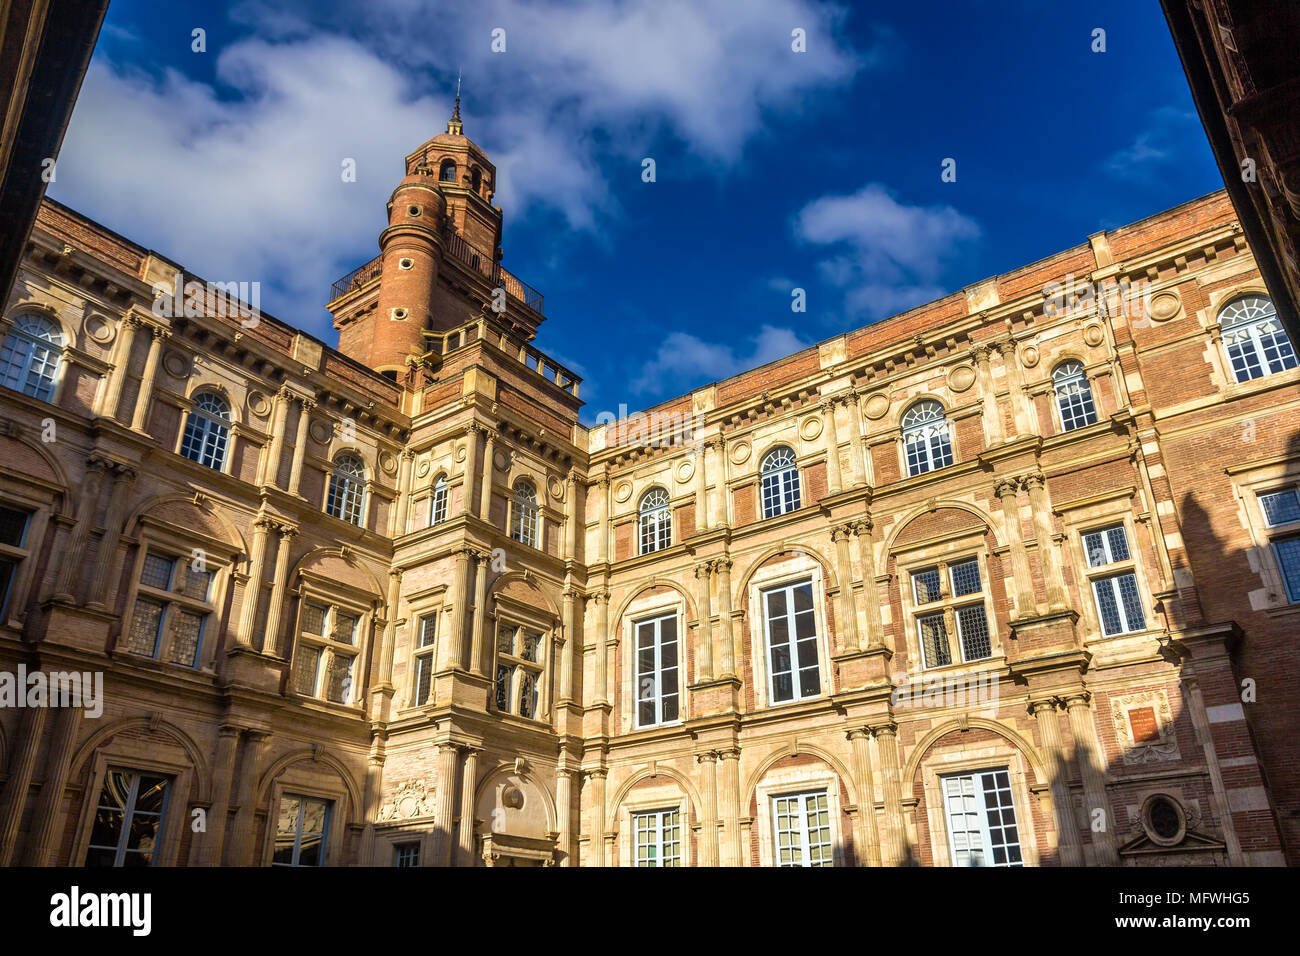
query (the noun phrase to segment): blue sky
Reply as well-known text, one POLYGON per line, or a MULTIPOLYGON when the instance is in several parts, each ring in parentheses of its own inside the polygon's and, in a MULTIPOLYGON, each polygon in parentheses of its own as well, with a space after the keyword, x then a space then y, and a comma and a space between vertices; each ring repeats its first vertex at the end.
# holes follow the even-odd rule
POLYGON ((804 0, 658 0, 596 3, 283 0, 234 4, 220 12, 208 3, 113 0, 59 160, 50 195, 212 280, 261 281, 263 309, 334 343, 325 303, 331 281, 375 255, 386 199, 401 177, 403 156, 445 127, 458 68, 465 72, 464 129, 499 166, 497 201, 505 209, 504 265, 546 295, 546 319, 536 344, 584 377, 585 421, 605 410, 649 405, 1085 241, 1087 234, 1133 221, 1222 187, 1157 2, 993 0, 838 5, 804 0), (344 158, 357 160, 357 182, 344 183, 339 173, 344 158), (790 310, 794 287, 806 289, 807 312, 790 310), (941 163, 956 159, 956 182, 942 182, 941 163), (790 49, 795 28, 806 31, 806 53, 790 49), (656 160, 656 182, 641 179, 646 157, 656 160), (505 53, 490 49, 496 28, 505 29, 505 53), (192 50, 194 28, 205 29, 206 51, 192 50), (1105 29, 1105 53, 1091 51, 1096 28, 1105 29))

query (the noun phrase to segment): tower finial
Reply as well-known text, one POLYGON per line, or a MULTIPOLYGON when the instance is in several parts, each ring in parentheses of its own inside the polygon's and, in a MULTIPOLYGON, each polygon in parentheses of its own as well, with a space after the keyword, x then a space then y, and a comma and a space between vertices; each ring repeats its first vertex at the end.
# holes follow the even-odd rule
POLYGON ((462 76, 458 69, 457 90, 455 100, 455 104, 453 113, 447 125, 447 132, 459 135, 463 133, 463 125, 461 121, 460 110, 461 86, 462 76))

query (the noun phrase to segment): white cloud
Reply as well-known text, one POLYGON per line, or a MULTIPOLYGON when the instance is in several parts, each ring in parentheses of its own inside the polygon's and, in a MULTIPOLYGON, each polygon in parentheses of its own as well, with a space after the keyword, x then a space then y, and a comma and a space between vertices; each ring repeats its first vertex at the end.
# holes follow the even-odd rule
POLYGON ((717 381, 797 352, 808 345, 792 329, 765 325, 761 326, 756 336, 743 347, 706 341, 690 333, 675 331, 665 336, 656 353, 629 386, 634 394, 669 395, 717 381))
POLYGON ((63 149, 51 195, 212 279, 259 279, 291 297, 263 299, 270 312, 330 338, 319 308, 331 280, 374 253, 387 197, 402 175, 402 157, 443 128, 451 103, 448 77, 465 69, 465 128, 499 166, 496 200, 513 222, 541 208, 555 210, 576 230, 598 230, 602 216, 616 212, 601 161, 625 153, 629 176, 639 177, 641 159, 661 134, 677 138, 696 159, 691 175, 736 162, 772 112, 805 108, 809 93, 847 81, 878 54, 848 50, 834 31, 844 11, 807 0, 777 0, 757 6, 741 0, 542 4, 519 0, 483 0, 472 5, 392 0, 356 5, 288 1, 280 4, 246 3, 232 15, 255 33, 215 52, 217 84, 199 82, 174 72, 152 77, 98 54, 91 65, 63 149), (345 156, 358 160, 358 183, 342 183, 339 164, 345 156), (790 34, 795 26, 807 30, 809 53, 791 53, 790 34), (491 29, 507 30, 507 53, 490 52, 491 29))
POLYGON ((1102 164, 1106 171, 1120 178, 1135 180, 1148 180, 1159 173, 1159 168, 1178 161, 1186 152, 1183 141, 1189 135, 1198 135, 1201 129, 1196 113, 1174 107, 1162 107, 1151 112, 1147 129, 1139 133, 1129 145, 1112 153, 1102 164))
POLYGON ((975 221, 947 205, 928 206, 909 205, 894 198, 883 184, 871 183, 851 195, 820 197, 799 211, 794 221, 794 234, 804 242, 840 248, 844 251, 819 262, 819 270, 826 283, 843 290, 847 316, 876 318, 901 311, 945 293, 939 281, 948 262, 962 251, 964 244, 980 238, 981 230, 975 221))

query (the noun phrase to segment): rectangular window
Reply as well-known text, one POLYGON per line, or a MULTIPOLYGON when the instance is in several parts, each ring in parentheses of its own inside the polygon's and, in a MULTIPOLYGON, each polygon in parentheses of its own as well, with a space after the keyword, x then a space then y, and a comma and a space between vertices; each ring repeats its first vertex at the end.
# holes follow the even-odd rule
POLYGON ((1272 545, 1286 588, 1288 599, 1291 603, 1300 603, 1300 537, 1289 537, 1273 540, 1272 545))
POLYGON ((299 635, 294 652, 292 670, 292 685, 295 693, 340 704, 352 704, 360 700, 357 669, 359 654, 358 644, 363 618, 360 613, 335 605, 304 599, 299 610, 299 635))
POLYGON ((1300 520, 1300 498, 1295 489, 1286 489, 1281 491, 1259 495, 1259 500, 1267 526, 1272 527, 1287 524, 1300 520))
POLYGON ((1083 536, 1084 547, 1089 567, 1099 567, 1130 559, 1130 555, 1124 526, 1120 524, 1094 532, 1088 533, 1083 536))
POLYGON ((681 830, 679 809, 634 813, 633 820, 635 836, 635 867, 681 867, 681 830))
POLYGON ((159 774, 111 768, 107 772, 96 810, 85 866, 101 867, 149 866, 156 862, 157 844, 166 807, 170 778, 159 774))
POLYGON ((912 578, 915 604, 920 605, 934 602, 941 599, 940 586, 940 572, 936 567, 913 573, 912 578))
POLYGON ((827 792, 817 791, 772 797, 775 861, 777 867, 833 867, 833 857, 827 792))
POLYGON ((990 635, 987 624, 985 608, 982 603, 958 608, 956 612, 957 627, 964 661, 968 662, 990 658, 992 652, 990 635))
POLYGON ((776 703, 806 699, 820 695, 820 671, 812 581, 803 582, 771 589, 761 592, 769 655, 769 676, 771 700, 776 703))
POLYGON ((936 566, 912 573, 913 588, 919 612, 915 618, 922 663, 926 669, 954 664, 953 636, 960 650, 960 660, 965 663, 991 658, 993 651, 992 640, 983 593, 982 575, 979 557, 966 557, 952 562, 942 561, 936 566), (942 609, 927 607, 942 602, 942 609))
POLYGON ((958 597, 980 592, 982 588, 978 559, 972 559, 949 566, 953 596, 958 597))
POLYGON ((1003 768, 942 778, 950 846, 954 866, 1023 866, 1018 829, 1007 769, 1003 768))
POLYGON ((537 717, 544 660, 544 638, 542 633, 525 627, 502 622, 498 627, 495 698, 498 711, 535 719, 537 717))
POLYGON ((30 516, 27 512, 0 505, 0 614, 7 614, 11 588, 19 565, 27 556, 25 550, 28 525, 30 516))
POLYGON ((944 612, 934 614, 920 616, 917 620, 924 664, 925 667, 945 666, 952 663, 944 612))
POLYGON ((214 611, 212 590, 215 575, 203 557, 182 558, 149 548, 141 562, 135 601, 129 616, 129 627, 126 637, 126 649, 129 653, 194 668, 201 662, 200 654, 210 618, 214 611))
MULTIPOLYGON (((1135 570, 1130 568, 1119 572, 1091 578, 1091 584, 1103 635, 1111 636, 1142 631, 1146 626, 1135 570)), ((1118 524, 1082 535, 1084 551, 1089 568, 1106 568, 1119 563, 1133 561, 1124 524, 1118 524)))
POLYGON ((420 844, 416 842, 408 842, 394 845, 394 866, 399 867, 418 867, 420 863, 420 844))
POLYGON ((676 721, 679 715, 679 655, 677 615, 673 613, 635 623, 635 634, 638 726, 645 727, 676 721))
POLYGON ((281 797, 277 821, 277 828, 272 863, 277 866, 323 866, 325 862, 325 844, 331 809, 331 802, 322 799, 286 793, 281 797))
POLYGON ((429 702, 432 689, 432 680, 435 664, 435 649, 437 614, 430 614, 419 617, 417 640, 418 644, 415 654, 415 685, 413 705, 421 705, 429 702))

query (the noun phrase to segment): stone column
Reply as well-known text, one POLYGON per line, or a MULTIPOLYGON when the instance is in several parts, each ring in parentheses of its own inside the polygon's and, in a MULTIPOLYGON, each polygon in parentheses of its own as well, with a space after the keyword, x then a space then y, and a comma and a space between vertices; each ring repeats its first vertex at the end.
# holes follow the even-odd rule
POLYGON ((1023 387, 1023 376, 1019 361, 1016 341, 1008 339, 998 344, 998 349, 1002 357, 1011 399, 1013 415, 1013 430, 1018 435, 1033 433, 1033 420, 1028 400, 1023 387))
POLYGON ((436 791, 435 817, 437 826, 434 839, 433 862, 435 866, 450 866, 453 862, 452 854, 455 844, 452 834, 452 825, 456 807, 456 778, 459 748, 451 742, 442 742, 437 745, 437 769, 438 779, 436 791))
POLYGON ((265 574, 265 558, 267 534, 276 527, 275 523, 265 517, 258 517, 253 524, 253 536, 247 581, 245 585, 236 634, 238 646, 253 649, 253 632, 265 574))
MULTIPOLYGON (((270 734, 262 731, 251 730, 245 732, 244 756, 240 766, 238 783, 236 789, 236 816, 231 828, 227 861, 231 866, 245 866, 259 863, 254 842, 254 831, 256 788, 262 772, 262 759, 270 740, 270 734)), ((276 808, 271 807, 269 819, 273 821, 276 808)))
POLYGON ((695 534, 705 531, 709 528, 708 511, 707 484, 707 463, 709 442, 705 439, 699 439, 695 447, 695 534))
POLYGON ((739 765, 740 751, 734 747, 720 752, 722 773, 721 796, 722 836, 721 865, 729 867, 742 866, 742 858, 739 821, 740 813, 740 788, 739 765))
POLYGON ((278 487, 279 471, 283 453, 285 431, 287 423, 288 407, 294 396, 291 390, 287 386, 281 388, 276 397, 270 439, 261 459, 261 468, 259 474, 259 485, 268 485, 278 487))
POLYGON ((611 501, 611 483, 609 475, 607 471, 600 476, 601 496, 601 515, 599 529, 599 559, 603 564, 611 561, 610 539, 611 501))
POLYGON ((1105 812, 1105 829, 1100 832, 1091 827, 1093 845, 1097 863, 1103 865, 1119 865, 1119 859, 1114 842, 1112 827, 1114 820, 1106 793, 1104 763, 1090 706, 1090 695, 1085 691, 1067 695, 1065 702, 1075 750, 1075 757, 1080 770, 1084 788, 1085 818, 1091 821, 1095 810, 1099 808, 1105 812))
POLYGON ((566 475, 565 482, 565 502, 566 506, 565 519, 565 538, 564 557, 566 561, 576 560, 576 551, 578 531, 577 485, 576 470, 570 469, 566 475))
POLYGON ((465 747, 461 783, 461 798, 459 836, 459 854, 458 865, 470 867, 474 866, 475 790, 477 779, 477 765, 480 748, 465 747))
POLYGON ((737 655, 736 651, 730 574, 732 562, 728 556, 713 561, 713 569, 718 576, 718 588, 720 631, 720 653, 719 657, 720 677, 735 677, 737 672, 736 663, 737 655))
POLYGON ((443 667, 464 668, 464 643, 467 621, 466 606, 468 602, 468 565, 473 553, 469 548, 462 548, 455 553, 456 562, 451 593, 453 602, 443 667))
POLYGON ((857 616, 854 598, 854 580, 849 539, 854 523, 848 523, 832 528, 831 535, 836 551, 836 571, 839 588, 839 602, 838 625, 841 640, 840 653, 847 653, 859 650, 860 644, 857 629, 857 616))
POLYGON ((152 337, 134 409, 131 426, 133 430, 141 431, 145 429, 149 407, 163 345, 165 341, 172 334, 168 330, 155 326, 152 330, 152 337))
POLYGON ((572 700, 573 694, 573 682, 574 648, 581 632, 575 616, 575 610, 578 606, 579 596, 577 591, 572 588, 566 588, 562 595, 562 607, 563 623, 566 633, 561 655, 559 694, 559 703, 563 704, 572 700))
POLYGON ((828 494, 832 495, 840 493, 843 489, 842 468, 839 455, 838 431, 836 421, 835 407, 838 399, 831 399, 822 402, 820 408, 823 416, 824 430, 826 435, 828 494))
POLYGON ((389 572, 388 585, 384 615, 383 644, 379 655, 377 671, 375 677, 378 684, 391 689, 392 674, 395 654, 395 641, 403 568, 392 568, 389 572))
POLYGON ((881 776, 885 813, 884 865, 895 866, 903 863, 908 854, 902 805, 902 782, 897 737, 897 725, 890 721, 868 727, 876 742, 881 764, 881 776))
POLYGON ((574 866, 572 840, 572 797, 573 771, 560 768, 557 772, 556 783, 557 846, 561 854, 560 865, 565 867, 574 866))
POLYGON ((881 850, 874 805, 874 785, 869 748, 870 732, 864 728, 847 731, 847 736, 852 746, 855 786, 858 792, 858 830, 855 841, 858 865, 881 866, 881 850))
MULTIPOLYGON (((857 439, 860 448, 859 452, 863 470, 864 483, 868 486, 874 485, 874 464, 871 454, 868 436, 863 431, 857 439)), ((856 428, 861 428, 861 420, 863 415, 862 404, 865 394, 857 394, 851 404, 852 419, 856 428)))
POLYGON ((701 815, 701 834, 698 865, 705 867, 718 867, 719 861, 716 768, 718 754, 714 752, 707 752, 696 755, 697 762, 701 765, 701 798, 702 802, 701 815))
POLYGON ((855 521, 854 528, 858 540, 859 556, 863 579, 864 605, 866 624, 866 639, 868 647, 877 647, 885 644, 884 632, 881 608, 876 580, 876 571, 874 561, 873 520, 869 517, 855 521))
POLYGON ((484 661, 487 642, 487 574, 490 552, 478 552, 474 555, 475 563, 475 575, 470 669, 472 673, 481 675, 485 673, 484 661))
POLYGON ((316 401, 306 398, 299 398, 300 410, 294 448, 291 464, 291 470, 288 489, 291 494, 299 495, 300 484, 307 443, 310 439, 310 411, 316 407, 316 401))
POLYGON ((592 865, 598 867, 605 866, 605 842, 604 838, 605 818, 605 795, 607 770, 601 768, 586 771, 591 788, 591 800, 589 842, 592 855, 592 865))
POLYGON ((200 862, 206 866, 220 866, 225 843, 238 742, 240 733, 239 728, 231 725, 221 725, 218 730, 217 750, 213 768, 213 799, 208 812, 206 833, 200 862))
POLYGON ((113 484, 106 513, 104 529, 92 574, 86 605, 90 609, 105 610, 105 597, 109 575, 117 550, 125 515, 127 495, 136 478, 136 471, 124 466, 115 466, 113 484))
POLYGON ((67 549, 61 562, 52 600, 65 603, 74 603, 78 575, 84 571, 87 545, 102 487, 104 477, 113 466, 111 462, 101 456, 95 455, 88 459, 77 510, 77 517, 67 549))
POLYGON ((261 650, 265 653, 280 656, 279 638, 284 607, 288 572, 289 552, 292 537, 298 533, 296 528, 284 525, 278 525, 279 537, 276 562, 263 642, 261 650))
POLYGON ((1013 479, 1002 479, 995 484, 995 492, 1001 502, 1010 550, 1015 592, 1016 619, 1031 618, 1036 612, 1032 581, 1020 518, 1017 482, 1013 479))
POLYGON ((976 345, 971 350, 970 354, 977 364, 977 374, 982 402, 982 416, 989 446, 1000 444, 1004 440, 1002 422, 995 396, 995 391, 990 364, 991 347, 984 345, 976 345))
POLYGON ((611 703, 608 691, 608 635, 609 631, 608 616, 608 605, 611 593, 603 589, 595 593, 594 597, 597 602, 597 632, 595 636, 596 658, 596 697, 594 703, 598 705, 611 703))
POLYGON ((697 618, 696 649, 697 681, 707 681, 713 679, 713 649, 711 598, 711 571, 709 562, 705 562, 695 567, 695 574, 697 586, 697 618))
POLYGON ((409 529, 410 494, 413 468, 414 452, 408 448, 401 451, 398 481, 397 498, 397 505, 395 512, 393 536, 398 537, 406 534, 409 529))
MULTIPOLYGON (((28 836, 25 866, 52 866, 55 862, 55 856, 63 831, 63 804, 70 762, 82 713, 81 707, 59 708, 55 721, 53 737, 48 748, 45 771, 32 816, 31 830, 28 836)), ((99 795, 94 793, 93 798, 97 800, 99 795)))
POLYGON ((1051 793, 1055 808, 1061 863, 1065 866, 1080 866, 1083 862, 1077 823, 1068 784, 1068 769, 1065 762, 1057 715, 1058 702, 1055 697, 1030 701, 1029 710, 1036 720, 1040 736, 1042 750, 1049 768, 1051 793))
POLYGON ((462 507, 465 514, 478 517, 477 506, 478 502, 474 494, 474 480, 478 473, 478 435, 484 430, 476 423, 471 421, 467 426, 466 439, 466 460, 462 492, 462 507))
POLYGON ((1046 492, 1044 476, 1038 472, 1027 476, 1024 481, 1029 493, 1042 569, 1047 591, 1048 605, 1054 611, 1069 609, 1069 602, 1065 590, 1060 559, 1052 529, 1051 506, 1046 492))
POLYGON ((864 463, 863 433, 859 413, 858 396, 856 390, 851 390, 847 396, 843 398, 844 406, 848 415, 851 427, 850 432, 850 479, 852 487, 857 488, 867 484, 864 463))
POLYGON ((138 330, 148 325, 144 320, 134 315, 126 315, 119 324, 119 342, 112 360, 112 367, 109 372, 107 385, 99 412, 101 416, 116 420, 122 391, 125 379, 128 373, 134 341, 138 330))
POLYGON ((486 436, 479 515, 485 520, 491 521, 491 510, 492 486, 495 467, 494 461, 497 436, 496 430, 487 429, 486 436))
POLYGON ((6 783, 0 795, 0 867, 13 866, 19 829, 26 808, 35 763, 42 739, 48 707, 24 708, 16 739, 17 749, 11 754, 6 783))

